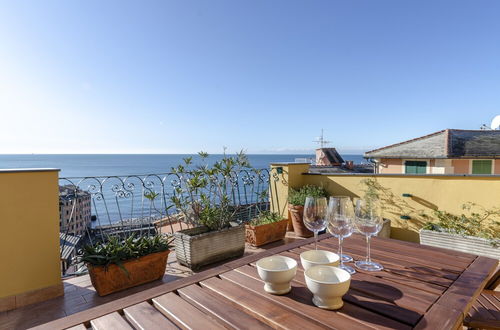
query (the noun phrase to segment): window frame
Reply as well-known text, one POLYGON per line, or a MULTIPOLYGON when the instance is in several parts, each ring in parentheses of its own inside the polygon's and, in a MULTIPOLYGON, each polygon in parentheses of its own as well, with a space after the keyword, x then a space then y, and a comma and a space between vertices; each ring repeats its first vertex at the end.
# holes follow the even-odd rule
POLYGON ((469 174, 476 175, 491 175, 495 173, 495 163, 494 159, 470 159, 469 162, 469 174), (490 161, 491 167, 491 171, 489 174, 485 173, 481 174, 474 174, 473 171, 473 167, 474 161, 490 161))
POLYGON ((404 159, 403 162, 402 170, 403 174, 416 175, 429 174, 430 168, 430 160, 424 159, 404 159), (406 163, 409 162, 425 162, 426 166, 425 167, 425 173, 406 173, 406 163))

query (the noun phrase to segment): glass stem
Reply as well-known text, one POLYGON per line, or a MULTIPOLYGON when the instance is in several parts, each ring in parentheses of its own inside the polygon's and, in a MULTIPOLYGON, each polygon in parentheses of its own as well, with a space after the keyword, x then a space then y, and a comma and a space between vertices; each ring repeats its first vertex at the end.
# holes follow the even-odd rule
POLYGON ((343 240, 342 236, 339 235, 339 252, 340 260, 340 264, 341 268, 343 266, 342 251, 342 244, 343 240))
POLYGON ((314 231, 315 245, 315 250, 317 250, 317 238, 318 234, 317 231, 314 231))
POLYGON ((367 248, 367 262, 371 262, 371 255, 370 244, 370 240, 371 236, 369 235, 366 236, 367 248))

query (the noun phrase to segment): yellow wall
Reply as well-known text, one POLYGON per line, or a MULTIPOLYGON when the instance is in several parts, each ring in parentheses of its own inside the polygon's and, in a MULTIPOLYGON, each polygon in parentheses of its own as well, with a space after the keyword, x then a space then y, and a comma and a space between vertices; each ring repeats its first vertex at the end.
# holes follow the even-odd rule
POLYGON ((301 173, 307 173, 310 164, 294 163, 293 165, 276 163, 277 164, 271 164, 270 177, 270 186, 271 192, 270 196, 272 200, 271 203, 271 208, 273 212, 276 212, 286 217, 288 213, 288 207, 287 200, 289 188, 298 188, 304 185, 306 177, 301 173))
MULTIPOLYGON (((500 207, 500 176, 457 176, 435 175, 430 176, 394 175, 386 175, 338 174, 336 175, 300 175, 299 185, 312 184, 323 186, 332 195, 346 195, 354 197, 362 197, 366 188, 360 180, 371 178, 376 180, 380 188, 379 192, 384 203, 385 212, 384 217, 391 219, 391 237, 409 241, 419 242, 418 231, 424 223, 433 219, 433 210, 442 210, 461 215, 463 203, 473 202, 485 208, 500 207), (411 220, 401 220, 400 215, 410 216, 411 220), (414 197, 402 197, 403 193, 409 193, 414 197)), ((289 164, 285 169, 295 172, 295 164, 289 164)), ((297 186, 293 179, 289 178, 290 185, 297 186)), ((308 170, 301 166, 300 171, 305 174, 308 170)), ((282 191, 287 191, 283 187, 282 191)))
POLYGON ((27 170, 19 171, 1 170, 0 175, 0 258, 2 265, 0 272, 0 299, 6 297, 54 286, 61 285, 59 249, 58 170, 31 171, 27 170))

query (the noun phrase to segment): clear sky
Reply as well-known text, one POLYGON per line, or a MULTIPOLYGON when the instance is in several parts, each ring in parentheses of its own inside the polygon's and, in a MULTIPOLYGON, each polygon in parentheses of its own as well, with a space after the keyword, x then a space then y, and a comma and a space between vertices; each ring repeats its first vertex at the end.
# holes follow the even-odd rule
POLYGON ((309 151, 315 147, 312 141, 324 127, 326 137, 343 152, 360 152, 448 128, 476 129, 500 113, 500 0, 361 1, 220 0, 136 1, 14 1, 0 0, 0 153, 188 153, 203 150, 219 153, 224 145, 231 151, 246 149, 248 153, 309 151))

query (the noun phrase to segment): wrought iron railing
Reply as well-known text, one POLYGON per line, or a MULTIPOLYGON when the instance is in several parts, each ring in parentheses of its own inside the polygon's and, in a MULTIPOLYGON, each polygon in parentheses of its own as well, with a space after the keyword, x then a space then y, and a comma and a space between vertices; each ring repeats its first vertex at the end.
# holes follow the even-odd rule
MULTIPOLYGON (((182 183, 182 179, 178 173, 91 177, 71 177, 59 179, 60 193, 61 254, 63 274, 78 272, 78 266, 75 262, 78 248, 86 244, 90 244, 114 235, 127 236, 133 233, 137 236, 156 234, 171 234, 176 231, 190 227, 172 201, 177 189, 182 183)), ((228 194, 235 209, 234 220, 241 223, 251 219, 264 210, 281 210, 277 197, 277 184, 281 176, 275 169, 246 169, 233 172, 227 179, 231 189, 228 194)))

